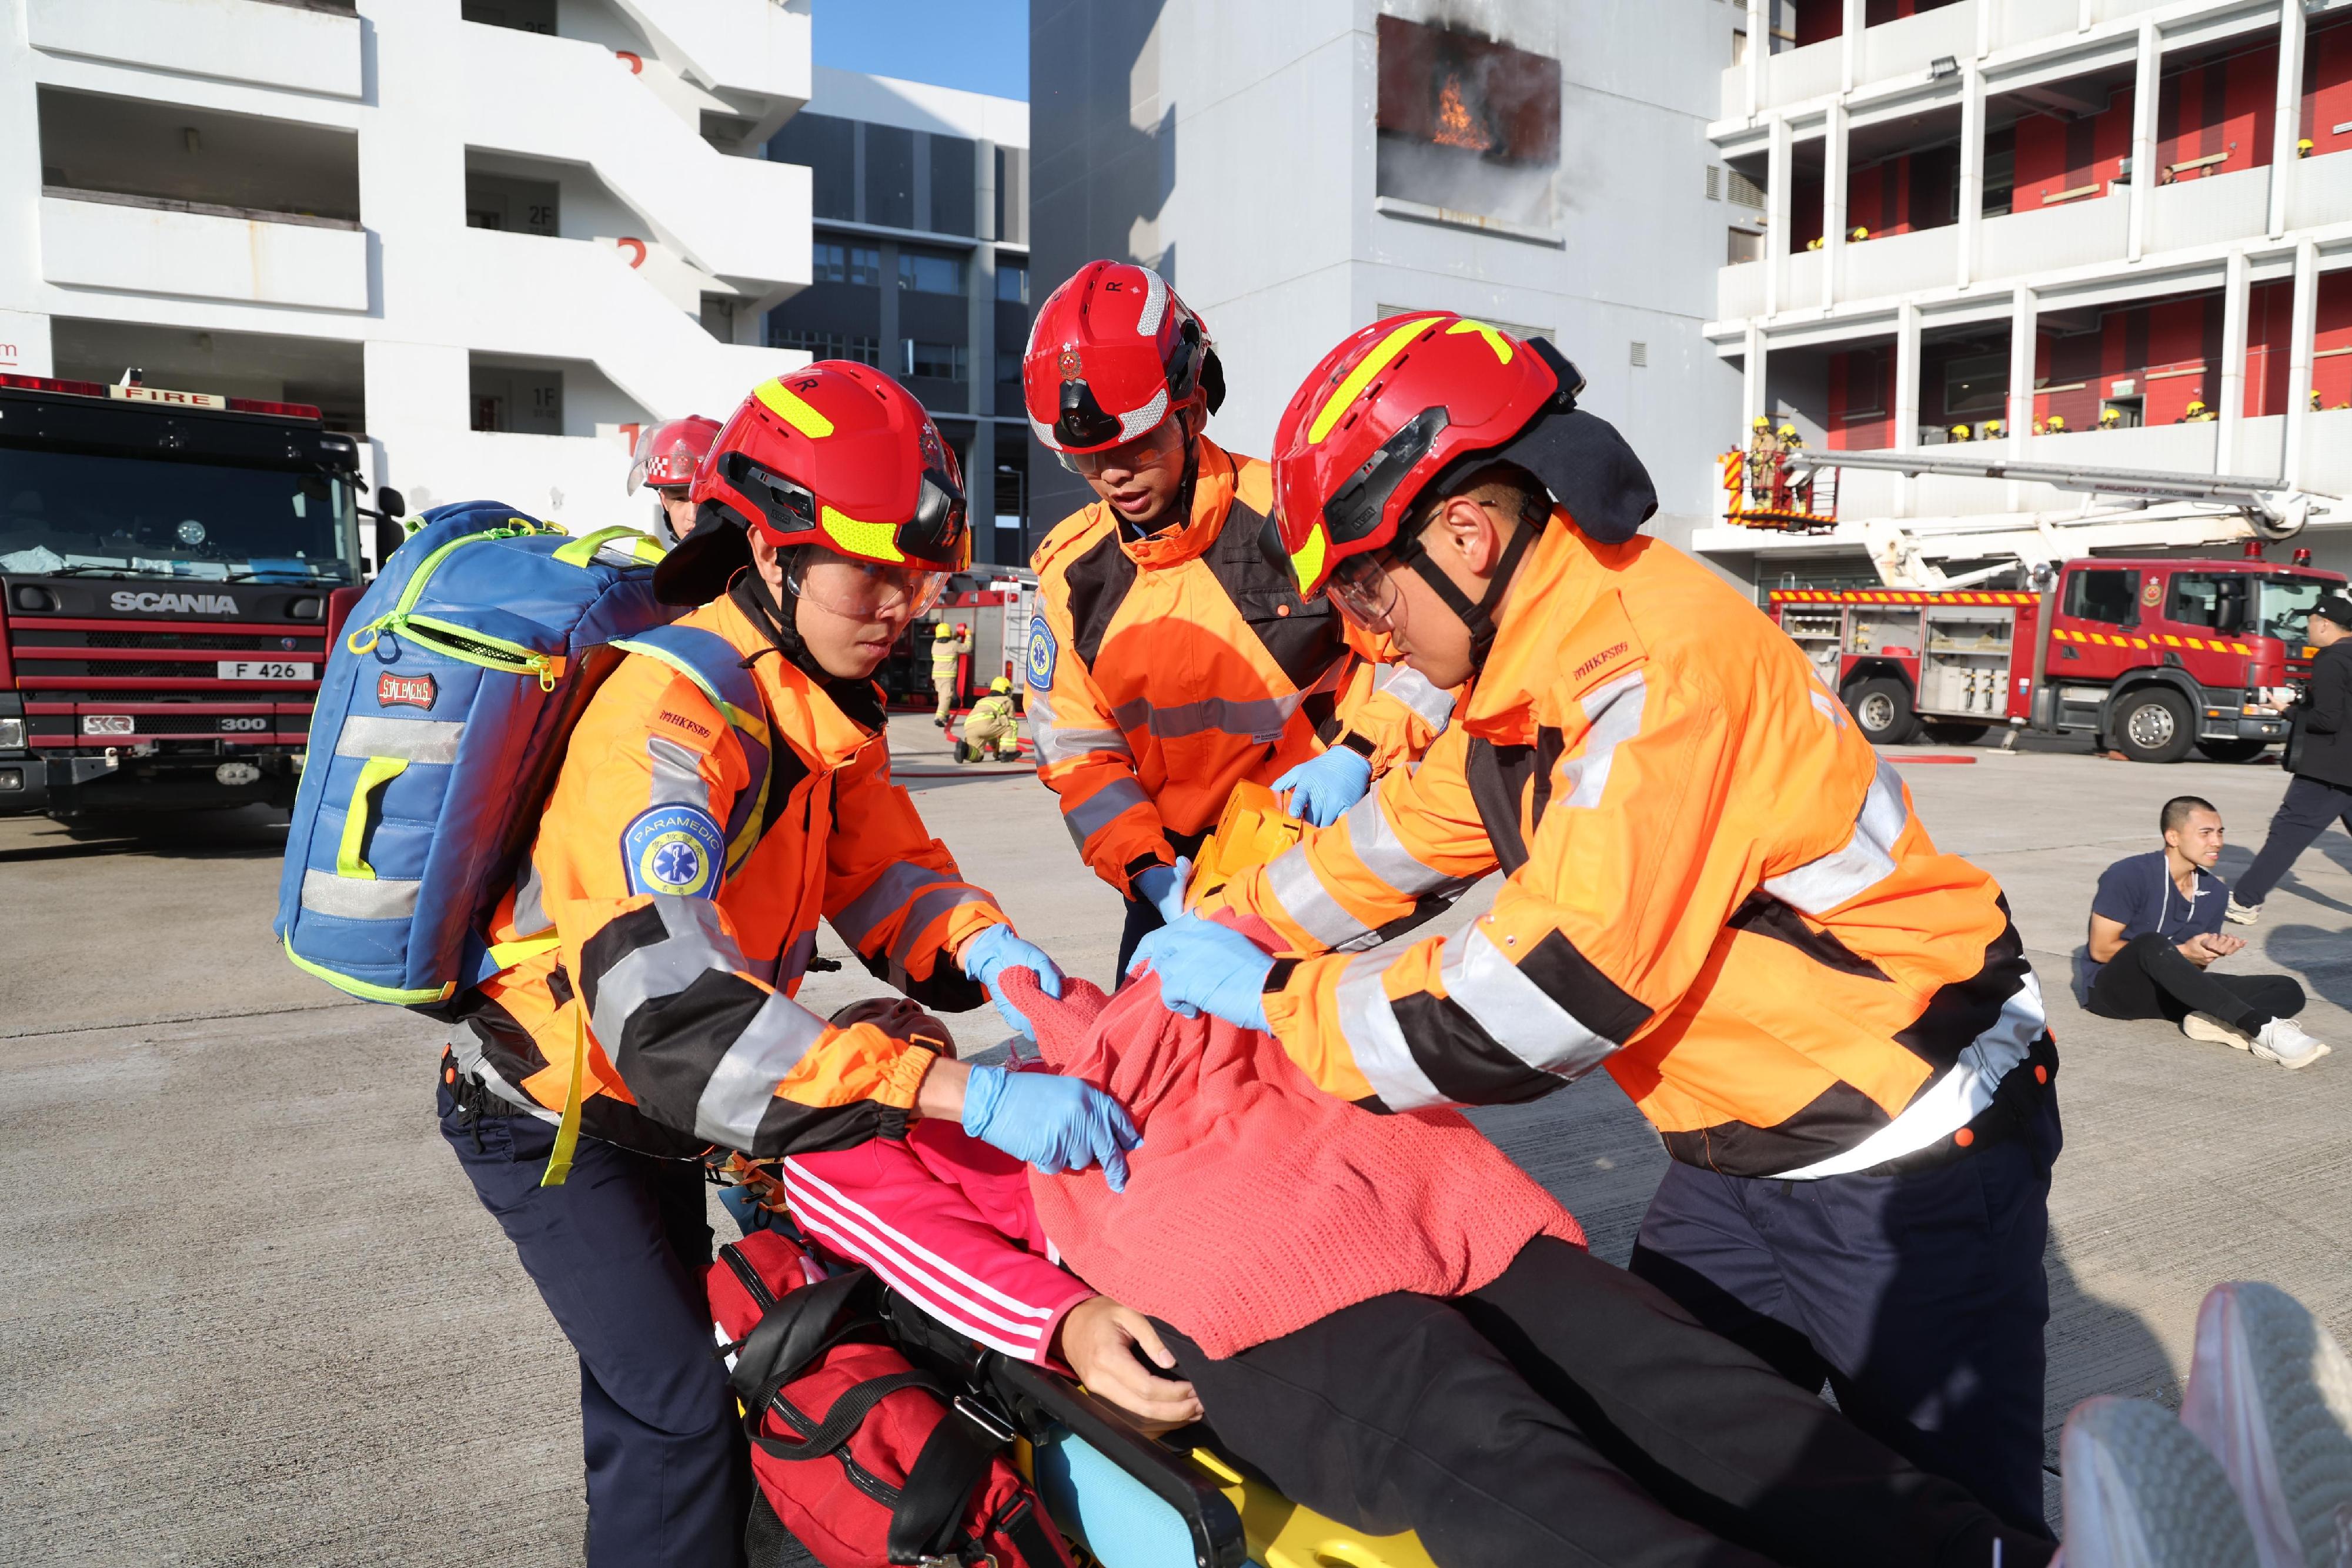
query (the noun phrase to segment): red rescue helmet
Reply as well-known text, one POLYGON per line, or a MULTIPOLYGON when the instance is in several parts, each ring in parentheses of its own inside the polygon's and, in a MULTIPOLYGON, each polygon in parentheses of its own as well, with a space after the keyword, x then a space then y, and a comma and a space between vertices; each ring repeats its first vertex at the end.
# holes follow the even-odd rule
POLYGON ((717 422, 702 415, 692 415, 647 426, 639 433, 626 486, 631 495, 646 485, 659 489, 690 486, 701 459, 709 453, 720 428, 717 422))
POLYGON ((1427 311, 1390 318, 1357 331, 1325 356, 1294 395, 1277 424, 1274 462, 1275 512, 1266 530, 1267 549, 1293 574, 1304 597, 1317 596, 1341 561, 1394 548, 1417 500, 1439 481, 1495 462, 1508 462, 1531 474, 1586 535, 1609 543, 1630 538, 1656 509, 1656 494, 1644 467, 1612 425, 1575 406, 1583 379, 1547 340, 1525 340, 1453 312, 1427 311))
POLYGON ((1138 266, 1097 259, 1055 289, 1036 313, 1023 365, 1024 401, 1038 441, 1059 455, 1097 452, 1136 440, 1160 426, 1174 412, 1196 406, 1204 417, 1221 407, 1225 393, 1222 368, 1203 324, 1154 270, 1138 266))
POLYGON ((699 603, 716 596, 749 558, 749 531, 778 547, 814 546, 851 559, 943 577, 971 564, 971 540, 957 461, 921 404, 891 377, 856 361, 824 361, 759 384, 731 415, 697 471, 690 493, 696 504, 696 527, 656 571, 656 591, 667 603, 699 603))

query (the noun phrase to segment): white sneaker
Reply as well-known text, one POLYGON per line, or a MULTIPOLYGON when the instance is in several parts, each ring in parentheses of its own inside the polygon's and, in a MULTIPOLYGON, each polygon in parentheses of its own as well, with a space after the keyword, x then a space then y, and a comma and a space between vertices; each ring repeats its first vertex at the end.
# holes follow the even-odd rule
POLYGON ((2274 1062, 2292 1070, 2305 1067, 2329 1052, 2330 1048, 2305 1032, 2290 1019, 2274 1019, 2256 1034, 2251 1045, 2252 1053, 2260 1060, 2274 1062))
POLYGON ((2241 903, 2232 894, 2229 899, 2225 911, 2225 918, 2231 923, 2252 925, 2258 923, 2262 908, 2260 904, 2248 905, 2241 903))
POLYGON ((2189 1039, 2228 1045, 2239 1051, 2251 1051, 2253 1045, 2254 1037, 2231 1026, 2212 1015, 2193 1011, 2186 1016, 2180 1025, 2181 1032, 2189 1039))

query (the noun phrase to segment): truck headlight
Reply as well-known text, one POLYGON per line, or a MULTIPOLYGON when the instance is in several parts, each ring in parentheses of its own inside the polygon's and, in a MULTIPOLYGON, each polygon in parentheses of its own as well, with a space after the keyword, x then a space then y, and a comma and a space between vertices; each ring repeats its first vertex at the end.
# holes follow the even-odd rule
POLYGON ((19 717, 0 718, 0 749, 14 749, 22 748, 26 743, 25 719, 19 717))

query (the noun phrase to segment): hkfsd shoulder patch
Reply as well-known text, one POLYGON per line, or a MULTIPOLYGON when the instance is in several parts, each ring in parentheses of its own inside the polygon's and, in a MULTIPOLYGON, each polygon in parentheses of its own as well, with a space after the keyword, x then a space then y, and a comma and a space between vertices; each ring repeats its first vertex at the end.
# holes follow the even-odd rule
POLYGON ((1042 692, 1051 688, 1057 655, 1056 643, 1045 618, 1040 615, 1034 617, 1029 628, 1025 677, 1032 687, 1042 692))
POLYGON ((719 825, 708 812, 691 805, 669 804, 651 808, 630 821, 623 835, 623 848, 631 893, 709 897, 716 896, 724 862, 724 841, 719 825))

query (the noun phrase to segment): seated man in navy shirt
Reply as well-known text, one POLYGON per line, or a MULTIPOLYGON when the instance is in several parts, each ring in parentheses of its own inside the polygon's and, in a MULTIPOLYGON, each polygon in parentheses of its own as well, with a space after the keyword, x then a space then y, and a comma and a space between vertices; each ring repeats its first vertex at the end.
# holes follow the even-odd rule
POLYGON ((2089 921, 2089 972, 2078 992, 2089 1012, 2114 1019, 2171 1019, 2189 1038, 2224 1043, 2291 1069, 2307 1066, 2331 1049, 2305 1033, 2292 1020, 2305 1007, 2305 994, 2296 981, 2283 976, 2231 977, 2210 973, 2210 965, 2243 948, 2244 941, 2221 933, 2229 888, 2211 870, 2224 843, 2223 821, 2215 807, 2200 798, 2182 795, 2166 802, 2159 816, 2164 849, 2117 861, 2101 874, 2089 921))

